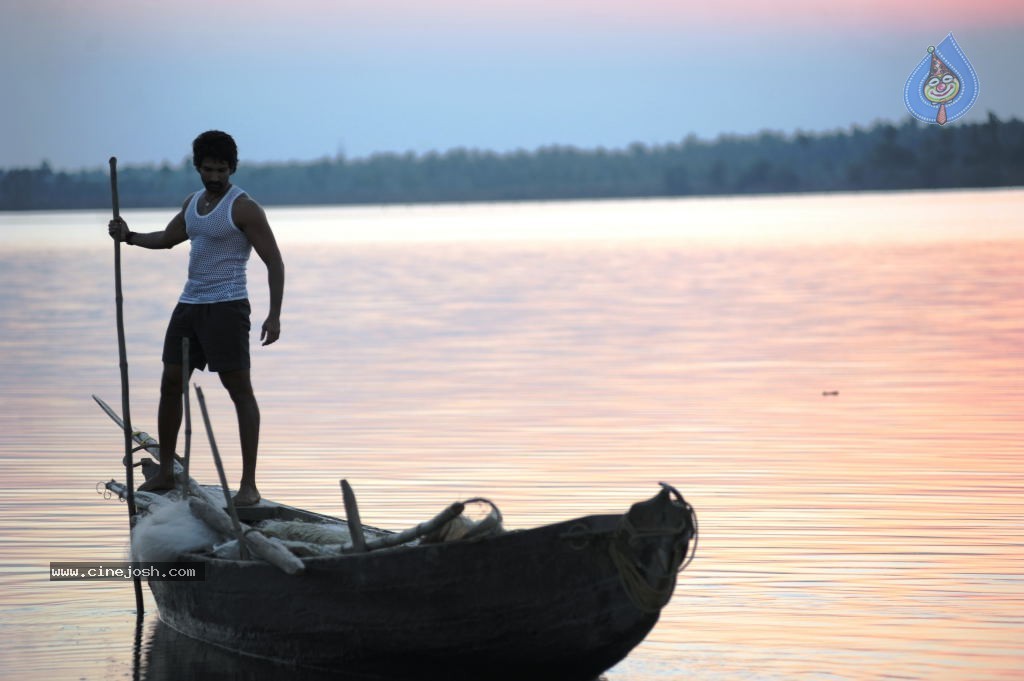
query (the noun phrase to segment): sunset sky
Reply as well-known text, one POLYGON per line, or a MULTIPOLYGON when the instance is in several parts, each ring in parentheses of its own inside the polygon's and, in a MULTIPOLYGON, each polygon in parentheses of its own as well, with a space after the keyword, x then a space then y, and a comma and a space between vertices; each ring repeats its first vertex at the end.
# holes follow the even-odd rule
POLYGON ((935 1, 691 0, 363 0, 220 0, 133 0, 38 0, 7 3, 0 29, 0 131, 0 168, 36 166, 45 159, 56 168, 100 167, 111 154, 128 163, 178 163, 188 154, 190 140, 203 129, 222 128, 237 136, 243 161, 307 160, 344 154, 352 159, 380 152, 423 152, 461 147, 505 151, 557 144, 589 148, 677 142, 691 134, 710 140, 722 133, 825 131, 906 119, 902 85, 927 50, 952 31, 978 73, 982 90, 974 109, 961 122, 983 119, 990 110, 1002 118, 1024 117, 1024 4, 1018 0, 935 1))

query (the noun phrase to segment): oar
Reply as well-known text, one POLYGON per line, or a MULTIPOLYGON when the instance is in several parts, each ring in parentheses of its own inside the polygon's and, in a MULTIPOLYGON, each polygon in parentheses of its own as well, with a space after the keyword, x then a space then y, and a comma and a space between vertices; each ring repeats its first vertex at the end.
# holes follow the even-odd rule
MULTIPOLYGON (((125 451, 124 463, 126 471, 127 503, 130 524, 137 512, 134 496, 134 485, 132 459, 132 432, 129 405, 129 385, 123 313, 123 305, 120 248, 120 240, 114 239, 115 296, 120 374, 122 393, 122 408, 125 451)), ((117 180, 116 156, 109 158, 113 219, 119 219, 119 202, 117 180)), ((137 576, 133 578, 138 619, 144 617, 144 607, 140 577, 137 576)))

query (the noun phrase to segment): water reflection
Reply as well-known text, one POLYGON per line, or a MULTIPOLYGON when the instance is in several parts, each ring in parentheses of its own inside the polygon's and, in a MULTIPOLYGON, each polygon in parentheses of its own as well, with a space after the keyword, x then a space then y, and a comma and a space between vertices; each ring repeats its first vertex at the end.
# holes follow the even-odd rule
POLYGON ((360 681, 344 675, 312 670, 241 655, 192 639, 177 632, 158 619, 154 619, 149 628, 144 647, 145 654, 141 660, 141 673, 136 677, 150 681, 360 681))
MULTIPOLYGON (((580 229, 602 212, 619 230, 574 243, 520 240, 514 221, 536 207, 423 207, 431 231, 451 216, 463 227, 505 224, 514 238, 489 243, 439 239, 415 245, 338 237, 325 244, 301 244, 296 234, 308 218, 321 233, 352 228, 349 212, 308 208, 281 216, 290 274, 282 341, 254 352, 254 382, 264 410, 260 487, 271 498, 335 515, 343 513, 337 478, 352 480, 368 524, 407 528, 459 498, 484 495, 499 503, 509 528, 526 527, 589 513, 622 512, 664 478, 701 510, 701 551, 653 633, 608 679, 634 681, 692 673, 697 678, 1012 678, 1024 665, 1024 528, 1024 465, 1020 425, 1024 420, 1024 234, 1019 233, 1024 192, 938 194, 951 226, 913 222, 919 195, 717 202, 710 214, 703 203, 552 206, 580 229), (700 230, 701 219, 725 230, 717 239, 700 230)), ((94 483, 119 473, 120 436, 88 398, 93 391, 116 403, 119 392, 109 249, 5 248, 0 254, 0 556, 0 677, 29 679, 99 679, 131 673, 131 585, 47 583, 48 561, 117 560, 123 555, 125 507, 96 497, 94 483)), ((125 268, 129 360, 135 425, 154 431, 162 330, 183 280, 185 250, 127 254, 125 268)), ((233 410, 214 377, 200 373, 228 470, 239 470, 233 410)), ((211 481, 216 475, 202 438, 196 438, 195 476, 211 481)), ((419 213, 375 211, 368 217, 385 222, 419 213)), ((91 217, 78 215, 69 235, 92 229, 91 217)), ((265 292, 254 285, 253 314, 266 307, 265 292)))
MULTIPOLYGON (((184 636, 157 619, 151 624, 143 646, 144 654, 138 658, 132 677, 146 681, 396 681, 396 679, 362 674, 355 676, 339 671, 315 670, 237 654, 184 636)), ((136 634, 136 644, 140 646, 143 629, 141 625, 136 634)), ((442 681, 437 679, 411 678, 403 681, 442 681)), ((608 681, 604 676, 594 681, 608 681)))

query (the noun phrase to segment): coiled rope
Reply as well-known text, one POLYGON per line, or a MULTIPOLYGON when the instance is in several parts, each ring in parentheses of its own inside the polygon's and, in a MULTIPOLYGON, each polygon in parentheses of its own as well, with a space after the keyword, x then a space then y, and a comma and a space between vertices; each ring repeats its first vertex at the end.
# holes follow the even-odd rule
POLYGON ((675 587, 677 574, 691 563, 697 547, 697 527, 696 514, 692 506, 671 486, 661 483, 664 487, 676 496, 677 502, 686 510, 679 523, 648 528, 637 528, 630 519, 628 513, 623 515, 619 529, 609 543, 609 552, 627 594, 634 605, 643 612, 657 613, 669 602, 675 587), (637 562, 636 556, 632 547, 638 539, 674 537, 668 566, 679 565, 678 569, 648 576, 648 569, 637 562), (693 549, 687 558, 686 549, 690 538, 694 541, 693 549))

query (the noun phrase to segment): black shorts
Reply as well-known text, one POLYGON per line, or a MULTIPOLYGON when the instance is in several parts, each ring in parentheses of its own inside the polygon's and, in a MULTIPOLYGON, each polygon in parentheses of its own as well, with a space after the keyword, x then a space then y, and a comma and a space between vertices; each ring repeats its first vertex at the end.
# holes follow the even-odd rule
POLYGON ((248 299, 204 304, 178 303, 173 312, 166 332, 162 358, 165 364, 182 364, 182 337, 189 337, 189 363, 193 369, 205 369, 208 363, 211 372, 224 372, 250 368, 249 340, 250 330, 250 305, 248 299))

